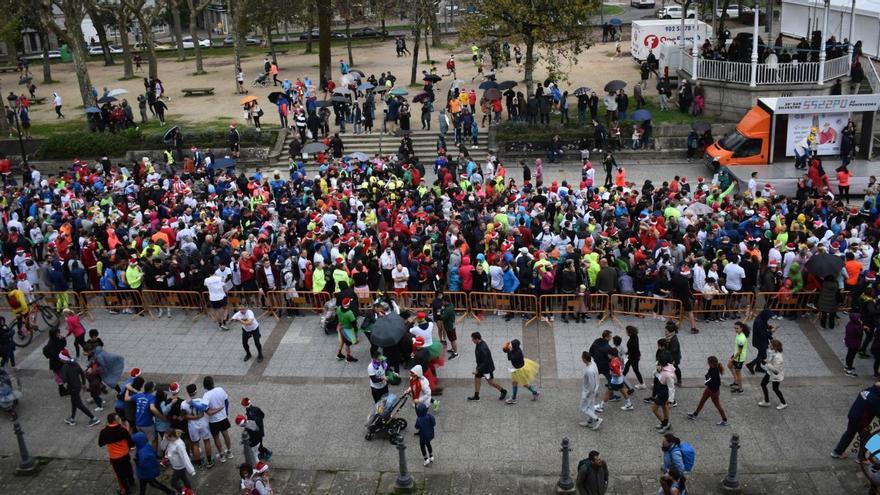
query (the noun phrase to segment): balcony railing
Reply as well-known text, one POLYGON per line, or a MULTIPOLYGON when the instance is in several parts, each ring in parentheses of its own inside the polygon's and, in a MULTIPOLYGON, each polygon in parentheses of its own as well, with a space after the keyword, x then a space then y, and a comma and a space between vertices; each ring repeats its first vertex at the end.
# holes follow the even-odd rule
MULTIPOLYGON (((819 77, 819 62, 808 62, 804 63, 757 64, 756 85, 798 84, 817 84, 819 77)), ((751 63, 746 63, 721 60, 699 59, 697 71, 697 79, 742 84, 751 84, 751 63)), ((825 69, 822 83, 827 82, 849 74, 848 56, 844 56, 825 61, 825 69)), ((683 71, 694 77, 692 60, 689 54, 683 53, 683 71)))

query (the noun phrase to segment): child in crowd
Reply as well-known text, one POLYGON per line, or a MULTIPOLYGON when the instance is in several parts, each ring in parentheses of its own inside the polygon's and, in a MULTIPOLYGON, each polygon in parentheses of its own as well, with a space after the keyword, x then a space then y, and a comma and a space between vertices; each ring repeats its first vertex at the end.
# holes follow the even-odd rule
POLYGON ((99 336, 99 331, 96 329, 90 329, 88 332, 88 336, 87 343, 91 344, 92 348, 99 347, 104 347, 104 343, 99 336))
POLYGON ((419 404, 416 408, 417 418, 415 428, 419 436, 419 443, 421 452, 424 459, 424 467, 434 462, 434 457, 431 442, 434 438, 434 428, 436 424, 435 417, 428 412, 428 407, 424 404, 419 404))

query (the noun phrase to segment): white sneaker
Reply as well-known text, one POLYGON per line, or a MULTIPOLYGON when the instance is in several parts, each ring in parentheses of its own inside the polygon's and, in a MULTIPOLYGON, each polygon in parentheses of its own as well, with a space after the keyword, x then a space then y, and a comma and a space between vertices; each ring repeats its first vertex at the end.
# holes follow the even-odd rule
POLYGON ((434 456, 432 453, 429 458, 429 460, 432 464, 435 460, 434 456))
POLYGON ((588 421, 582 421, 584 422, 579 422, 578 425, 582 427, 590 427, 591 425, 592 424, 588 421))
POLYGON ((594 423, 588 427, 593 430, 598 430, 599 427, 603 421, 603 419, 602 418, 598 418, 594 423))
POLYGON ((100 407, 95 407, 94 410, 96 412, 100 412, 104 410, 104 408, 99 406, 100 407))
POLYGON ((631 403, 629 404, 625 404, 625 405, 620 407, 621 410, 627 411, 631 411, 635 408, 634 407, 631 403))
POLYGON ((595 406, 594 409, 594 411, 598 413, 602 413, 604 412, 604 408, 603 407, 595 406))
POLYGON ((777 410, 783 410, 787 408, 789 406, 786 404, 781 404, 776 407, 777 410))
POLYGON ((770 407, 771 404, 769 402, 761 401, 756 404, 761 407, 770 407))
POLYGON ((424 460, 423 464, 425 467, 429 466, 430 462, 430 458, 424 460))
POLYGON ((634 388, 639 390, 643 390, 647 388, 645 384, 637 384, 634 388))

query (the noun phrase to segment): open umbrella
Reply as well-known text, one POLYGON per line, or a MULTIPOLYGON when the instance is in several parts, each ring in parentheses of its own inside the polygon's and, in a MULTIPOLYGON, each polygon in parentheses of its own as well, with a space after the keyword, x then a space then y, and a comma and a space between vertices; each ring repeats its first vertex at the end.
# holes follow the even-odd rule
POLYGON ((255 102, 258 98, 257 97, 253 95, 248 95, 250 96, 246 96, 240 100, 240 105, 245 105, 251 102, 255 102))
POLYGON ((713 211, 712 208, 704 203, 698 202, 694 202, 685 209, 685 213, 691 213, 698 216, 703 215, 709 214, 713 211))
POLYGON ((631 117, 633 121, 646 121, 651 120, 652 116, 648 110, 644 109, 639 109, 634 112, 631 117))
POLYGON ((116 101, 118 100, 114 97, 110 96, 104 96, 97 100, 98 103, 111 103, 116 101))
POLYGON ((606 84, 604 88, 606 92, 617 91, 627 86, 627 82, 619 80, 613 80, 606 84))
POLYGON ((502 98, 502 95, 500 91, 496 88, 491 88, 493 89, 486 90, 484 93, 484 97, 488 100, 497 100, 502 98))
POLYGON ((422 102, 420 101, 432 99, 431 98, 431 93, 426 92, 422 92, 415 96, 412 101, 415 103, 422 102))
POLYGON ((348 73, 354 76, 358 79, 365 77, 365 73, 357 69, 350 69, 348 73))
POLYGON ((286 98, 286 97, 285 93, 279 92, 273 92, 268 95, 268 100, 274 104, 278 104, 279 99, 286 98))
POLYGON ((484 90, 498 88, 499 84, 497 82, 493 81, 485 81, 479 85, 478 88, 484 90))
POLYGON ((163 142, 168 143, 172 141, 174 134, 180 132, 180 127, 176 125, 166 131, 163 137, 163 142))
POLYGON ((613 18, 608 21, 608 23, 612 26, 616 26, 614 27, 620 26, 623 24, 622 20, 618 18, 613 18))
POLYGON ((336 95, 336 94, 347 95, 352 93, 352 91, 346 87, 337 87, 336 89, 335 87, 333 94, 336 95))
POLYGON ((215 168, 234 169, 236 163, 235 159, 229 158, 219 158, 214 163, 215 168))
POLYGON ((365 161, 369 160, 369 156, 366 154, 362 152, 355 152, 348 155, 353 159, 361 161, 365 161))
POLYGON ((18 82, 19 85, 24 85, 28 84, 32 81, 32 77, 30 76, 23 76, 25 77, 21 77, 18 82))
POLYGON ((374 91, 378 93, 384 93, 390 90, 389 89, 387 86, 381 86, 377 88, 374 91))
POLYGON ((119 88, 111 90, 106 94, 109 96, 117 97, 129 93, 129 91, 123 88, 119 88))
POLYGON ((313 142, 305 145, 302 149, 303 153, 311 154, 321 152, 327 150, 327 145, 321 142, 313 142))
POLYGON ((510 89, 517 86, 518 82, 507 80, 509 81, 504 81, 498 84, 497 88, 502 91, 504 91, 510 89))
POLYGON ((692 129, 699 133, 704 133, 707 131, 711 129, 711 124, 710 124, 706 122, 696 122, 692 124, 692 129))
POLYGON ((370 339, 370 343, 376 346, 383 347, 389 347, 397 345, 407 334, 407 325, 404 319, 397 314, 393 313, 378 318, 371 328, 370 339))
POLYGON ((345 96, 341 95, 333 95, 331 99, 331 102, 336 103, 344 103, 348 102, 348 100, 345 96))
POLYGON ((843 257, 825 253, 821 253, 811 257, 807 262, 805 266, 806 270, 820 279, 830 275, 834 276, 838 275, 844 266, 844 261, 843 257))
POLYGON ((403 88, 395 88, 390 91, 390 94, 397 96, 404 96, 408 95, 408 92, 403 88))
POLYGON ((579 97, 584 96, 588 96, 592 90, 588 87, 578 87, 573 93, 574 96, 579 97))
POLYGON ((88 107, 87 107, 84 109, 85 113, 89 114, 90 113, 100 113, 101 111, 99 108, 92 106, 88 107))
POLYGON ((372 89, 376 86, 368 82, 364 82, 357 86, 358 91, 367 91, 372 89))
POLYGON ((325 100, 321 100, 323 101, 317 101, 314 105, 318 108, 328 107, 332 106, 333 102, 331 101, 325 100))
POLYGON ((423 81, 428 81, 434 83, 438 82, 443 79, 439 76, 435 74, 430 74, 423 77, 423 81))

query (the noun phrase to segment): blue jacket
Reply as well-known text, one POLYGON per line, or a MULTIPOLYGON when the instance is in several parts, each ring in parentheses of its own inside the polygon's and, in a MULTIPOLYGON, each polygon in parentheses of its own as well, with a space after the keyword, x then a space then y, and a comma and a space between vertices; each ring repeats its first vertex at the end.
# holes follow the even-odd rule
POLYGON ((686 472, 680 445, 675 445, 663 452, 663 463, 662 467, 664 472, 669 470, 672 467, 676 467, 681 474, 686 472))
POLYGON ((69 287, 63 270, 62 265, 59 261, 55 261, 52 265, 51 269, 48 272, 48 277, 53 291, 60 292, 66 292, 69 287))
POLYGON ((118 382, 124 370, 124 357, 120 355, 104 351, 103 347, 98 346, 94 351, 93 357, 94 361, 98 363, 102 370, 101 378, 103 382, 110 386, 115 386, 118 382))
POLYGON ((520 283, 518 278, 513 269, 508 269, 503 272, 503 287, 502 289, 504 293, 514 293, 517 289, 520 283))
POLYGON ((420 441, 426 443, 434 439, 434 428, 436 424, 435 417, 427 413, 428 407, 424 404, 420 404, 416 407, 417 419, 415 423, 415 428, 418 432, 420 439, 420 441))
POLYGON ((155 451, 148 441, 146 435, 142 432, 138 432, 133 435, 133 440, 136 447, 136 472, 138 479, 142 480, 158 478, 161 474, 159 462, 155 451))

